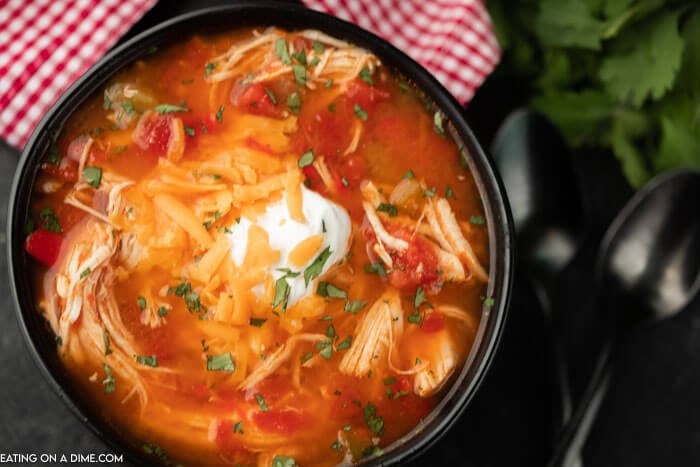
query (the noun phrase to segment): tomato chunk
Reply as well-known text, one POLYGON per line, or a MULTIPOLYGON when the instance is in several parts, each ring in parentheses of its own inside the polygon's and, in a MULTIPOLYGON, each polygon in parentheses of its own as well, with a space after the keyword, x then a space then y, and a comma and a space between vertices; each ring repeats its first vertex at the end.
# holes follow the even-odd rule
POLYGON ((40 228, 30 234, 25 241, 25 249, 30 255, 43 264, 50 267, 55 263, 58 257, 63 238, 60 234, 44 229, 40 228))
POLYGON ((232 88, 230 98, 232 104, 236 107, 248 113, 270 117, 277 117, 280 111, 270 94, 274 95, 271 91, 267 89, 265 83, 247 83, 243 82, 237 84, 232 88))
POLYGON ((185 142, 184 137, 184 126, 181 119, 168 114, 161 114, 151 111, 147 111, 141 117, 133 133, 132 137, 137 146, 143 150, 159 156, 167 157, 170 160, 176 161, 182 158, 184 151, 185 142))
POLYGON ((289 434, 297 431, 310 422, 310 417, 305 416, 303 412, 283 409, 270 409, 266 411, 255 412, 252 417, 254 422, 257 427, 265 431, 283 433, 289 434))
POLYGON ((445 325, 445 321, 443 316, 438 313, 434 312, 427 315, 422 324, 421 330, 426 333, 434 333, 444 329, 445 325))

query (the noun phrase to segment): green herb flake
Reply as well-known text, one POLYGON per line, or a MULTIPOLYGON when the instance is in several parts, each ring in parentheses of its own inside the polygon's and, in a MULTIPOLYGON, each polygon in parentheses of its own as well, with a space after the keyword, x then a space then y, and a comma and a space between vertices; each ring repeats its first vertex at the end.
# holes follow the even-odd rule
POLYGON ((309 67, 313 67, 317 65, 321 60, 318 56, 314 56, 308 64, 309 67))
POLYGON ((62 158, 58 147, 56 143, 52 143, 50 147, 49 152, 45 160, 46 163, 58 166, 60 163, 62 158))
POLYGON ((166 114, 180 112, 188 112, 191 110, 185 106, 181 106, 169 104, 161 104, 154 107, 155 111, 160 114, 166 114))
POLYGON ((86 166, 83 170, 82 175, 83 179, 91 186, 95 188, 99 187, 101 183, 102 173, 102 169, 98 167, 86 166))
POLYGON ((43 222, 46 229, 55 233, 63 233, 59 223, 58 219, 55 213, 51 207, 46 207, 40 211, 39 216, 40 220, 43 222))
POLYGON ((341 177, 341 182, 343 185, 343 186, 347 187, 349 186, 349 182, 348 181, 345 177, 341 177))
POLYGON ((233 432, 237 434, 244 434, 243 426, 243 422, 241 421, 236 422, 233 427, 233 432))
POLYGON ((296 114, 300 111, 301 105, 302 104, 301 99, 298 93, 297 92, 293 92, 287 99, 287 104, 288 108, 292 111, 292 113, 296 114))
POLYGON ((132 101, 130 100, 124 100, 121 105, 127 115, 131 114, 134 110, 134 106, 132 101))
POLYGON ((486 297, 483 302, 484 302, 484 305, 488 307, 492 307, 495 303, 495 299, 492 297, 486 297))
POLYGON ((136 361, 141 364, 146 366, 153 367, 158 367, 157 357, 155 356, 135 356, 136 361))
POLYGON ((111 107, 111 99, 105 94, 103 101, 103 107, 105 110, 109 110, 111 107))
POLYGON ((113 153, 116 154, 126 151, 128 149, 128 145, 123 145, 115 148, 114 147, 113 153))
POLYGON ((272 103, 276 106, 278 103, 278 102, 274 94, 269 88, 265 87, 264 90, 267 95, 272 103))
POLYGON ((258 393, 257 392, 254 396, 259 406, 263 412, 267 412, 269 409, 262 395, 258 393))
POLYGON ((350 313, 354 314, 358 312, 367 305, 367 302, 363 301, 362 302, 360 299, 356 299, 353 301, 348 300, 344 306, 344 310, 350 313))
POLYGON ((146 308, 147 304, 146 300, 143 296, 139 296, 137 299, 138 304, 141 310, 147 309, 146 308))
POLYGON ((146 454, 156 456, 163 464, 167 465, 169 464, 169 460, 165 450, 159 446, 151 443, 144 443, 142 447, 143 450, 146 454))
POLYGON ((331 324, 326 328, 326 332, 325 335, 330 338, 332 338, 336 337, 336 334, 334 326, 331 324))
POLYGON ((280 455, 275 455, 275 457, 273 458, 271 467, 296 467, 297 463, 294 458, 280 455))
POLYGON ((330 283, 326 282, 319 282, 317 290, 317 294, 322 297, 334 298, 347 299, 347 293, 341 289, 330 283))
POLYGON ((424 289, 420 286, 418 286, 414 297, 414 308, 418 309, 424 302, 425 298, 425 293, 424 289))
POLYGON ((322 273, 324 265, 332 253, 329 245, 324 249, 304 271, 305 286, 309 286, 308 285, 310 281, 316 278, 322 273))
POLYGON ((351 347, 352 341, 352 336, 348 336, 339 343, 338 343, 337 347, 336 347, 338 351, 343 350, 349 349, 351 347))
POLYGON ((218 109, 216 115, 216 120, 218 123, 222 123, 223 119, 224 105, 221 105, 218 109))
POLYGON ((291 291, 291 287, 289 285, 286 280, 286 276, 283 276, 276 280, 275 285, 275 289, 273 303, 272 305, 273 309, 278 307, 278 306, 282 305, 282 310, 285 311, 287 307, 289 296, 291 291))
POLYGON ((366 111, 358 104, 356 103, 354 106, 354 112, 357 117, 364 121, 368 120, 368 115, 366 111))
POLYGON ((425 189, 423 194, 424 194, 425 197, 429 197, 431 198, 435 197, 436 193, 436 187, 432 187, 431 189, 425 189))
POLYGON ((434 114, 433 122, 433 126, 435 130, 440 136, 444 136, 445 135, 445 131, 443 127, 443 118, 442 114, 438 111, 437 110, 434 114))
POLYGON ((323 54, 325 50, 325 48, 324 44, 318 41, 313 41, 312 46, 316 54, 319 55, 323 54))
POLYGON ((314 160, 314 155, 312 150, 308 150, 298 158, 298 166, 299 168, 303 168, 312 165, 312 164, 314 160))
POLYGON ((110 355, 112 352, 110 345, 110 341, 109 334, 107 330, 103 330, 103 339, 105 347, 105 356, 110 355))
POLYGON ((396 206, 392 204, 388 203, 381 203, 377 206, 376 210, 379 212, 383 212, 387 213, 390 217, 396 217, 398 214, 398 210, 396 206))
POLYGON ((370 71, 369 67, 366 66, 361 69, 359 76, 360 78, 371 86, 374 86, 374 81, 370 71))
POLYGON ((382 277, 386 277, 387 273, 383 265, 384 264, 377 262, 379 263, 375 263, 365 264, 364 267, 364 271, 369 274, 376 274, 382 277))
POLYGON ((112 373, 111 369, 107 364, 103 363, 102 365, 105 372, 106 378, 101 382, 104 386, 104 393, 107 394, 114 392, 116 388, 115 385, 115 379, 112 373))
POLYGON ((207 355, 207 362, 206 367, 207 371, 220 371, 231 372, 235 371, 235 363, 232 357, 230 352, 219 355, 207 355))
POLYGON ((301 362, 302 364, 309 360, 313 357, 313 352, 308 352, 301 356, 301 362))
POLYGON ((303 47, 300 51, 293 54, 292 55, 293 58, 302 65, 307 65, 307 60, 305 48, 304 50, 303 47))
POLYGON ((411 179, 415 178, 415 174, 410 168, 402 177, 402 179, 411 179))
POLYGON ((413 313, 408 315, 407 318, 408 322, 414 324, 421 324, 422 322, 422 315, 418 312, 417 311, 413 313))
POLYGON ((336 104, 334 103, 330 103, 327 108, 329 112, 334 113, 336 109, 336 104))
POLYGON ((470 217, 469 222, 474 225, 484 225, 485 221, 485 220, 482 216, 478 215, 473 215, 471 216, 470 217))
POLYGON ((263 324, 268 320, 264 318, 250 318, 249 321, 249 325, 254 327, 258 327, 259 328, 263 326, 263 324))
POLYGON ((91 268, 89 267, 85 268, 80 274, 80 279, 83 279, 87 277, 91 272, 91 268))
POLYGON ((332 356, 332 345, 328 345, 319 351, 319 355, 321 355, 324 359, 329 360, 332 356))
POLYGON ((212 63, 207 63, 205 67, 205 77, 209 77, 210 75, 218 65, 218 62, 210 62, 212 63))
POLYGON ((184 126, 184 131, 188 136, 193 137, 195 136, 195 132, 194 128, 188 126, 184 126))
POLYGON ((324 83, 324 87, 328 88, 332 86, 334 82, 334 80, 333 79, 329 79, 324 83))
POLYGON ((389 386, 397 382, 397 379, 394 377, 388 377, 383 380, 384 385, 389 386))
POLYGON ((339 441, 335 441, 335 442, 331 444, 330 448, 337 451, 342 451, 342 443, 339 441))
POLYGON ((164 317, 167 316, 168 312, 167 308, 164 306, 160 306, 157 311, 157 315, 160 317, 164 317))
POLYGON ((283 64, 287 65, 291 65, 292 61, 289 53, 286 40, 283 38, 278 38, 275 43, 275 53, 280 60, 281 60, 283 64))
POLYGON ((304 86, 308 79, 306 69, 303 65, 293 64, 292 69, 293 75, 296 82, 299 86, 304 86))
POLYGON ((456 195, 450 185, 446 185, 445 192, 445 198, 452 198, 453 200, 457 200, 456 195))

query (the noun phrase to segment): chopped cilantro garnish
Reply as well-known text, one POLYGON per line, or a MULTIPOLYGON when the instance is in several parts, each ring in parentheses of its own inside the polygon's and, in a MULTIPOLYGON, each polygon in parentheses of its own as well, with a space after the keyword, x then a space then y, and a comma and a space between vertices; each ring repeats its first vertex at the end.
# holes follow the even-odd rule
POLYGON ((287 105, 292 112, 292 113, 296 114, 300 111, 301 105, 302 104, 301 99, 298 93, 294 92, 288 97, 287 101, 287 105))
POLYGON ((417 310, 424 302, 425 296, 425 292, 423 288, 419 285, 416 290, 416 293, 414 297, 414 306, 417 310))
POLYGON ((278 103, 278 102, 275 96, 271 90, 269 88, 265 87, 264 90, 267 95, 270 99, 274 106, 275 104, 275 107, 278 103))
POLYGON ((148 443, 144 443, 142 447, 143 451, 148 455, 152 455, 160 459, 161 462, 166 465, 169 464, 168 456, 163 448, 154 444, 148 443))
POLYGON ((298 62, 302 65, 307 65, 307 60, 306 53, 305 49, 302 48, 300 51, 292 54, 292 57, 298 62))
POLYGON ((364 270, 366 273, 373 274, 377 274, 382 277, 386 277, 387 273, 382 263, 371 263, 369 264, 365 264, 364 266, 364 270))
POLYGON ((210 62, 212 63, 207 63, 205 67, 205 77, 209 77, 210 75, 213 71, 218 65, 218 62, 210 62))
POLYGON ((366 121, 368 118, 367 112, 358 104, 356 103, 354 106, 354 112, 357 117, 364 121, 366 121))
POLYGON ((89 267, 88 267, 82 271, 80 275, 80 279, 83 279, 88 276, 91 272, 91 268, 89 267))
POLYGON ((258 393, 257 392, 254 396, 258 404, 263 412, 265 412, 269 409, 262 395, 258 393))
POLYGON ((110 345, 110 341, 109 334, 107 330, 103 330, 103 337, 105 348, 105 356, 110 355, 112 352, 110 345))
POLYGON ((301 363, 304 363, 313 357, 313 352, 308 352, 301 356, 301 363))
POLYGON ((341 182, 345 187, 349 186, 349 182, 348 181, 345 177, 341 177, 341 182))
POLYGON ((111 107, 111 101, 109 97, 105 94, 103 102, 103 107, 105 110, 109 110, 111 107))
POLYGON ((367 302, 363 301, 360 300, 360 299, 356 299, 353 301, 348 300, 346 303, 344 308, 347 312, 355 314, 367 305, 367 302))
POLYGON ((46 163, 54 165, 59 165, 61 161, 62 157, 61 156, 60 151, 56 143, 52 143, 50 147, 49 153, 45 160, 46 163))
POLYGON ((114 147, 113 153, 116 154, 127 150, 128 149, 128 145, 123 145, 115 148, 114 147))
POLYGON ((411 179, 415 178, 415 174, 414 173, 410 168, 403 176, 402 178, 405 179, 411 179))
POLYGON ((135 356, 136 361, 141 364, 151 367, 158 367, 157 357, 155 356, 135 356))
POLYGON ((484 305, 490 307, 494 305, 495 303, 495 299, 492 297, 486 297, 484 300, 484 305))
POLYGON ((379 212, 383 212, 387 213, 390 217, 396 217, 398 214, 398 210, 396 206, 392 204, 388 203, 381 203, 377 206, 376 210, 379 212))
POLYGON ((336 337, 336 334, 334 326, 331 323, 326 329, 326 333, 325 333, 327 337, 332 338, 336 337))
POLYGON ((111 369, 107 364, 103 363, 102 365, 106 375, 106 378, 101 382, 105 386, 104 393, 107 394, 111 393, 115 391, 115 380, 111 371, 111 369))
POLYGON ((195 136, 195 132, 194 128, 188 126, 184 126, 184 131, 188 136, 193 137, 195 136))
POLYGON ((331 358, 332 356, 332 345, 327 345, 320 350, 319 353, 323 358, 327 360, 331 358))
POLYGON ((330 448, 334 450, 341 451, 342 451, 342 443, 339 441, 335 441, 335 442, 331 444, 330 448))
POLYGON ((276 308, 280 305, 282 305, 282 311, 286 310, 291 289, 289 285, 286 280, 287 276, 283 276, 276 280, 275 285, 275 289, 273 302, 272 307, 276 308))
POLYGON ((336 109, 336 104, 333 102, 329 104, 328 107, 327 106, 329 112, 334 113, 336 109))
POLYGON ((431 197, 429 198, 435 197, 436 191, 437 190, 436 187, 432 187, 431 189, 425 189, 424 192, 424 196, 427 197, 431 197))
POLYGON ((328 79, 324 84, 325 87, 328 88, 332 86, 334 82, 334 80, 332 79, 328 79))
POLYGON ((304 271, 304 275, 305 285, 307 286, 310 281, 318 277, 322 272, 324 266, 326 262, 331 255, 330 246, 327 246, 314 260, 304 271))
POLYGON ((319 282, 317 290, 317 294, 322 297, 336 298, 347 299, 347 293, 341 289, 330 283, 326 282, 319 282))
POLYGON ((188 112, 191 110, 185 106, 181 106, 169 104, 162 104, 154 107, 154 110, 160 114, 165 114, 179 112, 188 112))
POLYGON ((138 304, 141 310, 143 310, 146 308, 147 304, 146 300, 143 296, 139 296, 137 299, 138 304))
POLYGON ((289 53, 286 40, 283 38, 278 38, 275 43, 275 52, 278 57, 285 65, 290 65, 292 62, 289 53))
POLYGON ((250 326, 257 327, 262 327, 262 325, 268 320, 264 318, 250 318, 249 321, 250 326))
POLYGON ((216 115, 216 120, 218 123, 222 123, 223 119, 224 105, 221 105, 218 109, 216 115))
POLYGON ((306 72, 306 68, 302 65, 294 64, 292 66, 292 70, 296 83, 301 86, 304 86, 308 80, 306 72))
POLYGON ((439 110, 434 113, 433 124, 434 128, 437 133, 441 136, 444 136, 445 132, 444 128, 443 127, 443 117, 439 110))
POLYGON ((472 215, 469 220, 471 224, 476 225, 483 225, 485 222, 484 218, 482 216, 478 215, 472 215))
POLYGON ((369 67, 366 66, 361 69, 359 76, 363 81, 367 82, 370 86, 374 86, 374 82, 372 76, 370 72, 369 67))
POLYGON ((295 458, 280 455, 276 455, 272 461, 272 467, 296 467, 297 465, 295 458))
POLYGON ((321 42, 317 41, 313 41, 312 45, 315 53, 318 55, 322 54, 324 52, 325 48, 325 47, 321 42))
POLYGON ((235 363, 232 357, 230 352, 219 355, 207 355, 207 362, 206 369, 209 371, 222 371, 231 372, 235 371, 235 363))
POLYGON ((124 100, 122 103, 122 108, 123 108, 127 115, 132 113, 134 110, 133 102, 130 100, 124 100))
POLYGON ((388 386, 393 384, 397 382, 397 379, 394 377, 386 377, 388 378, 384 378, 383 383, 384 381, 384 385, 388 386))
POLYGON ((308 150, 298 158, 298 166, 299 168, 303 168, 308 166, 312 164, 314 160, 314 155, 312 150, 308 150))
POLYGON ((97 188, 100 186, 102 175, 102 169, 98 167, 86 166, 83 170, 82 176, 91 187, 97 188))
POLYGON ((352 336, 348 336, 337 345, 337 350, 344 350, 349 349, 352 343, 352 336))
POLYGON ((40 220, 44 223, 45 228, 50 231, 57 233, 62 233, 62 230, 59 224, 58 219, 55 213, 52 208, 46 207, 40 211, 39 216, 40 220))
POLYGON ((242 423, 242 421, 238 421, 238 422, 234 424, 233 428, 233 432, 236 433, 240 434, 244 434, 242 423))
POLYGON ((157 311, 158 316, 160 317, 164 317, 167 315, 168 311, 166 307, 164 306, 160 306, 157 311))
POLYGON ((450 185, 446 185, 445 194, 445 198, 451 198, 454 200, 456 200, 457 199, 455 194, 453 190, 450 185))

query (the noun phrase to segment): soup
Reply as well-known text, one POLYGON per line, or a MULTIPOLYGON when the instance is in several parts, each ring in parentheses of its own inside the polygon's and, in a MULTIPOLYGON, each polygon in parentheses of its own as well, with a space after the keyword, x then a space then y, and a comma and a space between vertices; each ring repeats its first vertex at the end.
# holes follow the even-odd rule
POLYGON ((369 52, 314 30, 290 32, 270 27, 194 38, 153 53, 112 77, 101 94, 89 98, 65 125, 37 175, 25 249, 34 259, 37 302, 56 337, 58 355, 91 406, 112 427, 157 461, 198 465, 326 465, 357 462, 380 453, 394 441, 420 428, 454 374, 465 365, 478 326, 488 279, 488 238, 480 196, 446 120, 412 84, 391 73, 369 52))

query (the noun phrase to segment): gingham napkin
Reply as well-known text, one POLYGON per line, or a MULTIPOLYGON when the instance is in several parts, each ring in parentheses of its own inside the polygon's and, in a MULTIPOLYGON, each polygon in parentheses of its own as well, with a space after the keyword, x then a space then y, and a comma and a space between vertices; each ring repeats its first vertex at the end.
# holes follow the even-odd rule
MULTIPOLYGON (((0 0, 0 137, 16 148, 22 149, 38 122, 65 89, 101 57, 158 0, 0 0)), ((427 68, 448 88, 461 103, 466 104, 479 86, 497 64, 500 54, 487 11, 480 0, 303 0, 308 7, 336 15, 374 32, 393 43, 427 68)))

